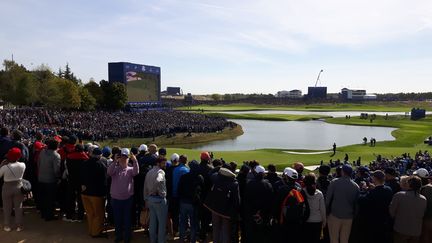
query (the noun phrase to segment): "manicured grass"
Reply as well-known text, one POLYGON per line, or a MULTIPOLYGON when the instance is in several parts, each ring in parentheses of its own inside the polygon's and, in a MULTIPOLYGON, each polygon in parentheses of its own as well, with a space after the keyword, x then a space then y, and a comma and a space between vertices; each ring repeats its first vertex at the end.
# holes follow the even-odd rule
POLYGON ((305 121, 321 119, 326 118, 330 118, 329 116, 317 115, 301 115, 279 114, 237 114, 217 113, 206 113, 207 115, 214 116, 220 116, 224 117, 228 119, 241 119, 258 120, 279 121, 305 121))
POLYGON ((181 107, 177 109, 184 110, 194 110, 215 111, 242 111, 265 110, 287 110, 310 111, 374 111, 403 112, 410 111, 412 107, 417 107, 424 108, 428 110, 432 110, 432 103, 428 102, 369 102, 365 103, 329 103, 305 105, 280 106, 268 105, 243 104, 215 105, 201 105, 189 107, 181 107))

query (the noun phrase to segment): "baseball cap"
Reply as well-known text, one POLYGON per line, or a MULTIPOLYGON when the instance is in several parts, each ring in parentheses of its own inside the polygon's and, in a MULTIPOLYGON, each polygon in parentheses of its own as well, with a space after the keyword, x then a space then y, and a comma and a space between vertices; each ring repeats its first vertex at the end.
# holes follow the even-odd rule
POLYGON ((97 156, 102 155, 102 150, 98 147, 94 148, 92 151, 92 155, 96 155, 97 156))
POLYGON ((177 153, 173 153, 171 156, 171 162, 176 161, 178 161, 180 157, 177 153))
POLYGON ((424 168, 419 168, 421 169, 417 169, 416 172, 415 170, 413 174, 419 176, 421 178, 429 178, 429 172, 424 168))
POLYGON ((384 172, 380 170, 377 170, 371 173, 372 177, 374 177, 380 180, 384 180, 385 176, 385 173, 384 172))
POLYGON ((342 171, 346 174, 350 176, 352 175, 353 170, 351 166, 346 164, 342 166, 342 171))
POLYGON ((164 157, 167 153, 166 149, 164 148, 160 148, 158 152, 159 152, 159 155, 164 155, 164 157))
POLYGON ((202 160, 209 161, 210 160, 210 156, 208 152, 202 152, 200 156, 201 161, 202 160))
POLYGON ((298 172, 292 168, 288 167, 286 167, 283 172, 283 174, 293 179, 298 179, 298 172))
POLYGON ((358 171, 361 173, 368 173, 369 171, 369 169, 368 168, 364 166, 360 166, 359 168, 358 166, 358 171))
POLYGON ((110 147, 109 146, 105 146, 102 150, 102 154, 106 157, 109 157, 111 155, 111 151, 112 152, 110 147))
POLYGON ((128 148, 122 148, 121 151, 121 156, 129 156, 130 152, 128 148))
POLYGON ((13 161, 14 162, 21 158, 21 150, 19 148, 13 147, 15 148, 11 148, 8 152, 6 156, 6 157, 9 161, 13 161))
POLYGON ((265 168, 263 166, 259 165, 255 167, 254 170, 257 174, 261 173, 265 173, 265 168))
POLYGON ((141 144, 138 149, 140 152, 142 151, 146 152, 148 149, 147 145, 143 144, 141 144))

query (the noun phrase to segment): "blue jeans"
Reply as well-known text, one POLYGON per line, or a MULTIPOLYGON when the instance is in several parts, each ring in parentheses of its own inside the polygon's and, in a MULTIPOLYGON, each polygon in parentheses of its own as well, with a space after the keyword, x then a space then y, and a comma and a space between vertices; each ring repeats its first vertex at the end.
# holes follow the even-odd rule
POLYGON ((116 241, 119 241, 124 240, 124 242, 130 242, 132 229, 131 228, 131 210, 133 201, 133 197, 131 197, 125 200, 119 200, 112 198, 111 203, 113 211, 114 216, 116 241))
POLYGON ((155 196, 150 196, 146 198, 146 202, 148 206, 150 214, 149 230, 150 238, 150 243, 166 243, 166 228, 168 212, 168 206, 166 198, 159 197, 155 196))
POLYGON ((182 203, 181 201, 180 206, 180 215, 179 226, 180 240, 184 240, 186 236, 185 235, 186 227, 187 229, 188 217, 190 220, 190 226, 191 236, 190 241, 191 243, 195 243, 196 241, 196 234, 198 230, 198 229, 197 208, 193 205, 189 203, 182 203))

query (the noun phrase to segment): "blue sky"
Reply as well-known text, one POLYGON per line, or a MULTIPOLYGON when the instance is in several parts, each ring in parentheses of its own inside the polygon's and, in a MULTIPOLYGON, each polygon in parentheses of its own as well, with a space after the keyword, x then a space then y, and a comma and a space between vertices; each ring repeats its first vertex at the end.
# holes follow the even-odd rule
POLYGON ((15 61, 33 69, 42 63, 47 64, 55 71, 68 62, 75 74, 85 82, 92 78, 96 80, 107 79, 107 62, 125 61, 160 66, 162 70, 162 86, 181 86, 184 91, 197 94, 220 93, 275 93, 280 90, 298 89, 306 91, 308 86, 313 85, 320 69, 324 69, 321 85, 327 85, 330 92, 338 92, 342 87, 366 89, 370 92, 409 92, 432 91, 432 1, 418 0, 414 1, 398 0, 363 1, 340 0, 235 0, 202 1, 178 0, 94 0, 90 1, 18 0, 10 1, 0 0, 0 59, 9 59, 13 53, 15 61))

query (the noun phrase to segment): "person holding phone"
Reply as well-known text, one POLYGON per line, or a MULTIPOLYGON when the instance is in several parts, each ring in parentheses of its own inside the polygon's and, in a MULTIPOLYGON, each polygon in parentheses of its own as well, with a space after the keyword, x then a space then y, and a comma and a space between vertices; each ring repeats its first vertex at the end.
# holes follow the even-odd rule
POLYGON ((112 179, 110 191, 111 197, 111 204, 114 212, 115 232, 115 242, 130 242, 131 238, 131 210, 133 201, 134 189, 134 183, 133 179, 139 172, 139 168, 137 160, 135 156, 128 151, 130 150, 124 147, 121 151, 120 155, 116 154, 113 162, 108 168, 107 173, 112 179), (132 166, 128 166, 130 159, 132 162, 132 166))

